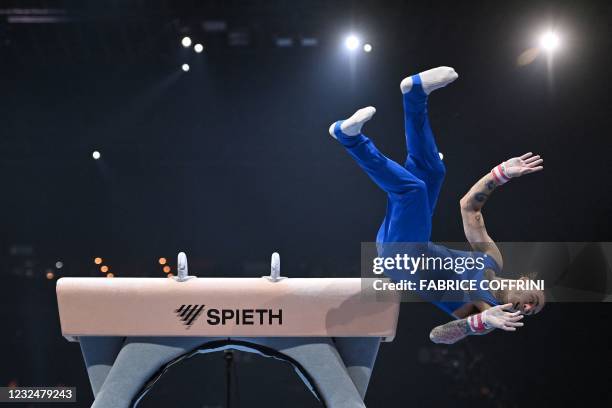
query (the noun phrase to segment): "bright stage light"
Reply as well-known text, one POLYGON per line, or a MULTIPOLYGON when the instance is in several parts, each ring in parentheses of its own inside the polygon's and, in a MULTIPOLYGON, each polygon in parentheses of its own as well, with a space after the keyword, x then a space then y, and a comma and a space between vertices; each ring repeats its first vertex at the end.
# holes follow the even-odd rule
POLYGON ((184 72, 188 72, 190 70, 190 66, 189 65, 185 63, 186 64, 181 65, 183 66, 181 67, 184 72))
POLYGON ((551 31, 547 31, 547 32, 543 34, 540 38, 540 47, 545 50, 551 52, 558 48, 560 44, 560 38, 555 32, 551 31))
POLYGON ((203 45, 198 43, 194 46, 194 50, 196 53, 200 53, 202 52, 204 48, 203 45))
POLYGON ((55 263, 55 267, 58 269, 61 269, 64 265, 62 261, 58 261, 55 263))
POLYGON ((94 151, 92 154, 93 159, 97 160, 100 159, 101 155, 102 154, 98 151, 94 151))
POLYGON ((364 52, 368 53, 372 51, 372 45, 370 44, 365 44, 363 47, 364 52))
POLYGON ((181 43, 183 47, 187 48, 191 46, 192 42, 191 38, 187 36, 186 36, 182 38, 181 43))
POLYGON ((345 40, 345 46, 350 50, 354 50, 359 47, 360 43, 360 42, 359 38, 354 35, 349 35, 345 40))
POLYGON ((439 152, 439 156, 442 161, 444 158, 444 156, 442 152, 439 152))

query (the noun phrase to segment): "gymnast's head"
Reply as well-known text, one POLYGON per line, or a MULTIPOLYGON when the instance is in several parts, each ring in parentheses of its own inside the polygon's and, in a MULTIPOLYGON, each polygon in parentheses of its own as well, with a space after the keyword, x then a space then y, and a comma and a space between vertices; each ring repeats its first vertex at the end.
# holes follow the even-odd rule
MULTIPOLYGON (((544 291, 535 289, 521 289, 519 285, 519 288, 510 288, 506 291, 504 303, 512 303, 514 311, 521 311, 521 314, 526 315, 534 315, 540 312, 544 307, 546 300, 544 291)), ((529 277, 522 277, 517 281, 533 282, 529 277)))

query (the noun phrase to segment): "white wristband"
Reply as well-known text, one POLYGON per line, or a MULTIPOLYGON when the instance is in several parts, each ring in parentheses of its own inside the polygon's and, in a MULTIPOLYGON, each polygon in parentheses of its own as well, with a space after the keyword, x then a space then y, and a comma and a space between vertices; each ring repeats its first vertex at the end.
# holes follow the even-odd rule
POLYGON ((505 162, 502 162, 502 163, 495 167, 491 170, 491 173, 495 182, 498 186, 504 184, 510 180, 510 176, 507 176, 505 166, 505 162))
POLYGON ((467 321, 470 330, 475 333, 482 332, 486 330, 486 326, 484 322, 485 314, 483 311, 482 313, 480 313, 468 316, 467 321))
POLYGON ((485 329, 489 329, 492 327, 488 324, 487 319, 487 310, 486 310, 482 312, 482 321, 485 329))

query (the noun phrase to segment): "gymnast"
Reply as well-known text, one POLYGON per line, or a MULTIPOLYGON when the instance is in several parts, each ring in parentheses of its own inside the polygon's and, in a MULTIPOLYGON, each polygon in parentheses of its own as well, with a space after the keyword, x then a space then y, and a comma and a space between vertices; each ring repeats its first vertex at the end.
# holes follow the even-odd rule
MULTIPOLYGON (((509 159, 496 166, 479 180, 460 201, 461 213, 465 235, 474 252, 453 250, 430 242, 432 216, 446 171, 438 151, 428 119, 427 102, 430 93, 449 84, 458 78, 458 74, 451 67, 437 67, 401 80, 400 87, 403 96, 405 131, 408 156, 403 166, 385 157, 361 131, 364 124, 374 116, 376 109, 372 106, 357 110, 350 118, 333 123, 329 129, 330 135, 339 141, 371 179, 386 193, 388 197, 386 215, 377 234, 377 246, 392 243, 426 243, 428 256, 455 257, 480 255, 486 260, 484 267, 478 270, 472 276, 479 280, 503 280, 499 276, 503 266, 502 254, 487 232, 481 210, 490 195, 495 189, 514 178, 542 170, 543 159, 531 153, 509 159)), ((455 320, 434 328, 429 335, 434 343, 452 344, 470 335, 488 334, 495 329, 511 331, 523 326, 522 316, 536 314, 544 307, 545 299, 543 291, 506 289, 491 291, 481 289, 470 293, 469 299, 461 301, 447 301, 424 298, 451 315, 455 320)), ((387 276, 396 281, 405 278, 406 272, 386 271, 387 276)), ((458 279, 458 275, 451 269, 451 278, 458 279)))

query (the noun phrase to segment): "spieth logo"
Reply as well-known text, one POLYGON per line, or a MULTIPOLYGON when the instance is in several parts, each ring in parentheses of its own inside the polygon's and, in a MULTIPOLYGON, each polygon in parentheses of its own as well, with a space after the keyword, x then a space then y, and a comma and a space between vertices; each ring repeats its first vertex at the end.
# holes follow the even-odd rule
POLYGON ((239 325, 251 326, 255 325, 264 326, 282 325, 283 312, 282 309, 275 310, 271 309, 223 309, 209 308, 204 312, 205 305, 182 305, 174 311, 181 322, 189 329, 203 312, 206 317, 203 323, 211 326, 222 325, 226 325, 241 326, 239 325))
POLYGON ((179 318, 183 323, 187 329, 192 325, 201 313, 205 306, 206 305, 181 305, 175 312, 179 318))

